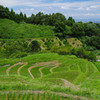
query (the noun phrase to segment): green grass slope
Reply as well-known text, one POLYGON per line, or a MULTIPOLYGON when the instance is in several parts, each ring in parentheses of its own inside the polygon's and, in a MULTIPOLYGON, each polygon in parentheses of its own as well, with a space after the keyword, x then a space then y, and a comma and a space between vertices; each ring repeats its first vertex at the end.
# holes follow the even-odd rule
POLYGON ((76 56, 70 55, 59 55, 55 53, 41 53, 43 54, 39 54, 29 55, 25 57, 18 59, 0 59, 0 61, 3 61, 0 64, 0 66, 4 66, 8 64, 12 65, 17 63, 15 62, 28 62, 26 63, 28 64, 21 68, 20 73, 20 75, 10 75, 14 73, 15 73, 20 66, 16 66, 10 70, 11 74, 8 76, 6 74, 6 70, 10 67, 8 66, 4 67, 0 67, 0 81, 3 83, 0 83, 0 89, 2 90, 6 89, 7 90, 45 90, 57 91, 61 92, 61 91, 73 94, 89 96, 100 95, 100 73, 96 66, 91 62, 87 61, 84 59, 77 58, 76 56), (79 86, 80 88, 80 90, 75 90, 71 87, 70 87, 71 89, 69 91, 68 85, 70 86, 75 86, 73 87, 79 86), (28 69, 33 66, 36 66, 30 70, 31 73, 34 77, 34 79, 32 79, 28 70, 28 69), (43 76, 41 78, 41 72, 43 76), (11 83, 8 82, 11 81, 11 83), (51 61, 51 66, 50 64, 51 61), (46 66, 45 64, 46 62, 46 66), (42 70, 39 70, 40 69, 42 70))
POLYGON ((25 39, 29 38, 33 38, 46 37, 51 37, 55 36, 55 34, 53 30, 53 27, 49 26, 37 25, 28 24, 24 23, 19 23, 19 24, 14 22, 14 21, 7 19, 0 19, 0 38, 7 39, 18 39, 22 38, 20 39, 25 38, 23 39, 27 38, 25 39))
POLYGON ((95 64, 99 71, 100 71, 100 62, 95 62, 95 64))

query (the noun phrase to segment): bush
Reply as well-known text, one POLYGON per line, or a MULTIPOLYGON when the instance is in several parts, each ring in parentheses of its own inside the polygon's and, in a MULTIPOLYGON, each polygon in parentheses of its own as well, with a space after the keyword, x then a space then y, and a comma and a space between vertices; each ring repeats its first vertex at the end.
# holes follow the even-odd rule
POLYGON ((32 52, 37 52, 41 50, 40 45, 40 44, 37 40, 33 40, 29 46, 30 47, 32 52))
POLYGON ((87 59, 91 61, 96 61, 96 55, 91 51, 87 51, 83 48, 79 48, 75 50, 74 54, 79 57, 87 59))
POLYGON ((48 40, 48 42, 47 40, 44 44, 46 45, 48 51, 49 50, 50 50, 54 44, 53 42, 48 40))
POLYGON ((71 54, 71 49, 72 51, 73 47, 62 47, 58 48, 57 52, 56 50, 57 53, 62 55, 71 54))
POLYGON ((76 55, 78 57, 90 60, 91 61, 96 61, 96 57, 95 53, 91 52, 92 51, 87 51, 83 48, 79 48, 67 47, 58 47, 60 48, 54 47, 56 48, 52 48, 52 52, 55 52, 62 55, 68 55, 66 54, 70 55, 73 54, 71 55, 76 55))

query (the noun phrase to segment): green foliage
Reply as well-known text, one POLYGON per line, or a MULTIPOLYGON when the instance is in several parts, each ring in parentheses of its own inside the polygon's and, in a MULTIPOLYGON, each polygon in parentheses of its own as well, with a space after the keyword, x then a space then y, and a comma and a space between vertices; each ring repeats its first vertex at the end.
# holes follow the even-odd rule
POLYGON ((59 22, 59 21, 55 23, 55 31, 59 33, 63 33, 65 30, 65 24, 63 22, 59 22))
POLYGON ((85 34, 88 36, 98 35, 98 34, 100 31, 95 23, 87 23, 86 22, 85 27, 84 31, 85 29, 85 34))
POLYGON ((15 41, 7 41, 5 45, 3 43, 3 47, 4 51, 1 52, 7 55, 4 56, 9 57, 16 57, 14 58, 18 57, 17 58, 23 57, 27 55, 27 50, 28 52, 27 48, 28 49, 27 47, 28 45, 26 41, 20 40, 22 41, 17 40, 15 41))
POLYGON ((36 52, 40 51, 40 43, 38 41, 34 40, 33 40, 29 46, 30 47, 32 52, 36 52))
POLYGON ((92 52, 86 51, 86 50, 82 48, 79 48, 75 50, 76 51, 72 53, 81 58, 89 59, 88 60, 92 61, 96 61, 96 55, 92 52))
POLYGON ((87 45, 88 45, 96 47, 98 49, 100 49, 100 40, 98 36, 92 36, 88 38, 87 39, 86 41, 87 45))
POLYGON ((92 37, 85 36, 87 37, 82 37, 80 40, 82 41, 84 45, 83 45, 85 49, 92 51, 98 49, 99 51, 100 47, 100 41, 99 36, 90 36, 92 37))
POLYGON ((54 42, 50 41, 52 40, 48 40, 44 43, 47 48, 47 50, 49 50, 55 45, 54 42))
POLYGON ((27 56, 27 52, 17 52, 12 54, 8 57, 13 58, 19 58, 27 56))
POLYGON ((81 22, 77 23, 74 23, 71 30, 72 30, 72 36, 78 37, 83 36, 85 35, 84 28, 84 24, 81 22))
POLYGON ((70 47, 60 47, 59 49, 58 47, 57 53, 64 55, 71 54, 71 52, 70 51, 74 48, 70 47))
POLYGON ((87 59, 91 61, 96 61, 96 54, 95 56, 94 52, 90 51, 92 52, 88 51, 87 51, 83 48, 74 48, 70 46, 66 46, 68 47, 59 47, 55 49, 54 47, 54 51, 52 48, 52 51, 62 55, 72 55, 70 54, 75 55, 78 57, 87 59))
POLYGON ((73 26, 73 25, 75 22, 75 20, 71 17, 70 16, 66 22, 67 25, 69 26, 73 26))
POLYGON ((6 7, 5 9, 4 7, 0 5, 0 18, 9 18, 10 17, 10 13, 8 8, 6 7))
POLYGON ((53 27, 49 26, 39 25, 35 25, 23 23, 18 23, 20 24, 13 22, 15 21, 13 21, 6 19, 0 19, 0 38, 5 39, 18 39, 22 38, 20 39, 25 38, 23 39, 27 38, 25 39, 32 38, 47 37, 54 37, 55 35, 54 30, 53 32, 53 27))

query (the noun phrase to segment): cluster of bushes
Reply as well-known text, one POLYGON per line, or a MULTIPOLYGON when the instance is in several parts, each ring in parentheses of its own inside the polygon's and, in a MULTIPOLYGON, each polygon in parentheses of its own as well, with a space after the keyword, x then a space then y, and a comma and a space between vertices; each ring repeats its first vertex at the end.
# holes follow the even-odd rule
POLYGON ((28 55, 26 54, 33 53, 40 51, 40 43, 38 41, 34 40, 33 40, 29 45, 27 41, 23 40, 11 40, 7 41, 2 41, 0 44, 0 57, 5 57, 14 58, 18 58, 23 57, 28 55))
POLYGON ((91 61, 96 61, 96 54, 95 56, 94 52, 90 51, 87 51, 83 48, 74 48, 70 46, 68 47, 56 47, 51 49, 52 52, 55 52, 62 55, 76 55, 78 57, 90 60, 91 61))

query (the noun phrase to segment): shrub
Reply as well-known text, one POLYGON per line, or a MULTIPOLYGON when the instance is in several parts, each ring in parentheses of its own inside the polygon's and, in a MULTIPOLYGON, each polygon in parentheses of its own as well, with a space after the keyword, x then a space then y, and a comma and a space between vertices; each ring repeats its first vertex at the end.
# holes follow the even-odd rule
POLYGON ((49 50, 50 50, 54 44, 53 42, 48 40, 48 42, 47 40, 44 44, 46 45, 48 51, 49 50))
POLYGON ((60 47, 59 49, 58 47, 57 53, 64 55, 69 54, 71 54, 71 49, 72 51, 73 47, 60 47))
POLYGON ((29 46, 30 47, 32 52, 37 52, 41 50, 40 45, 40 44, 37 40, 33 40, 29 46))

